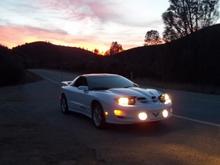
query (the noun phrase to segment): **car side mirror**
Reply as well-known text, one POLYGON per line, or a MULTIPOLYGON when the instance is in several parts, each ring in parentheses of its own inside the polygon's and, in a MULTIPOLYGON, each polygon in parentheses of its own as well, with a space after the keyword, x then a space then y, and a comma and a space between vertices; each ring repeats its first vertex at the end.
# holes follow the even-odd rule
POLYGON ((72 81, 62 81, 61 83, 64 85, 68 86, 71 85, 72 81))
POLYGON ((87 92, 89 90, 88 87, 89 86, 79 86, 78 89, 80 90, 84 90, 82 91, 87 92))

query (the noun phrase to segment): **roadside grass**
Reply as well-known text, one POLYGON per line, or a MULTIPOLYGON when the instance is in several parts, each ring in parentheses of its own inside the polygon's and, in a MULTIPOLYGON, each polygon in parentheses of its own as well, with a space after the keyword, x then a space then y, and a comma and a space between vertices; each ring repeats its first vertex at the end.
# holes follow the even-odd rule
POLYGON ((0 86, 1 87, 12 86, 25 84, 35 82, 42 80, 42 78, 34 73, 31 72, 27 70, 25 71, 24 72, 24 73, 20 80, 16 81, 12 83, 1 85, 0 86))
MULTIPOLYGON (((198 85, 187 83, 168 82, 166 82, 162 81, 146 78, 135 78, 131 80, 143 87, 152 88, 164 89, 167 90, 167 89, 174 90, 181 90, 185 91, 201 93, 208 94, 216 95, 220 95, 220 86, 202 85, 198 85)), ((79 75, 84 74, 84 72, 74 72, 74 74, 79 75)), ((65 70, 64 72, 71 73, 73 72, 69 71, 65 70)), ((56 70, 59 71, 61 70, 56 70)))
POLYGON ((216 86, 206 85, 197 85, 186 83, 178 83, 172 82, 174 83, 168 82, 164 82, 150 79, 144 78, 137 78, 133 80, 133 81, 141 86, 142 86, 150 88, 152 87, 153 88, 170 89, 175 90, 181 90, 193 92, 196 92, 208 94, 212 94, 219 95, 220 93, 220 87, 216 86))
MULTIPOLYGON (((198 85, 187 83, 168 82, 160 81, 147 78, 136 78, 131 80, 143 87, 148 88, 153 88, 169 90, 180 90, 192 92, 196 92, 200 93, 216 95, 220 95, 220 88, 219 86, 203 85, 198 85)), ((42 78, 32 72, 27 71, 26 81, 24 82, 32 82, 37 81, 42 79, 42 78)), ((53 71, 67 73, 77 75, 85 74, 85 72, 73 72, 66 70, 56 70, 54 69, 50 71, 53 71)))

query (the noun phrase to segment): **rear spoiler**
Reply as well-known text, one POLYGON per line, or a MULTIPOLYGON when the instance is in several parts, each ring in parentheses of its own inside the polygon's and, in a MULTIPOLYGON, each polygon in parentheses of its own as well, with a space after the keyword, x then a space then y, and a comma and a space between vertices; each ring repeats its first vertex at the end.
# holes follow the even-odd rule
POLYGON ((61 84, 68 86, 73 82, 71 81, 62 81, 61 84))

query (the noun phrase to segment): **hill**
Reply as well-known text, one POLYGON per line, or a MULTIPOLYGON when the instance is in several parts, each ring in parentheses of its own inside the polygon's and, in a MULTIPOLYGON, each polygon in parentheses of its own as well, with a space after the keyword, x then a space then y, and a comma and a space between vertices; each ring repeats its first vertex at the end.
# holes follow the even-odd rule
POLYGON ((23 59, 23 63, 26 68, 33 68, 38 67, 57 69, 64 69, 75 72, 82 72, 86 73, 97 72, 105 72, 116 73, 128 76, 132 73, 133 77, 144 77, 161 81, 186 83, 210 85, 220 85, 220 71, 219 67, 220 55, 220 49, 218 41, 220 37, 220 26, 219 24, 201 30, 183 38, 163 45, 153 46, 146 46, 130 49, 113 56, 109 56, 105 57, 97 56, 91 52, 79 48, 60 46, 45 42, 35 42, 19 46, 12 49, 12 53, 18 55, 23 59))
POLYGON ((184 82, 198 84, 205 84, 220 85, 220 71, 219 67, 220 57, 220 48, 219 44, 220 32, 220 24, 219 24, 201 30, 183 38, 163 45, 153 46, 146 46, 135 48, 122 52, 117 56, 108 57, 107 61, 111 61, 111 68, 114 68, 115 71, 119 71, 125 73, 132 72, 134 76, 143 77, 147 77, 157 79, 163 81, 167 81, 184 82))
POLYGON ((19 46, 18 46, 12 49, 13 54, 20 56, 23 60, 23 63, 26 68, 46 68, 61 69, 59 68, 70 70, 79 70, 83 71, 88 69, 86 66, 91 63, 99 57, 96 56, 91 52, 79 48, 63 46, 56 45, 46 42, 33 42, 31 43, 26 44, 19 46))

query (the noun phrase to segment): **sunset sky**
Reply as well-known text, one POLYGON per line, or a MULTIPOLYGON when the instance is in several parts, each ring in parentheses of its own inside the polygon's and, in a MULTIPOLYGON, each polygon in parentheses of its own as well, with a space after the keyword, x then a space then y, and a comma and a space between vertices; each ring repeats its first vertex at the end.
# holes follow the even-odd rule
POLYGON ((144 38, 145 34, 148 30, 155 29, 162 33, 163 29, 163 24, 161 15, 169 6, 168 0, 0 0, 0 7, 1 14, 0 21, 0 44, 10 47, 10 48, 27 42, 40 41, 48 41, 57 44, 81 47, 91 50, 97 48, 103 51, 107 50, 109 48, 112 41, 117 41, 126 49, 138 46, 142 46, 144 42, 144 38))

